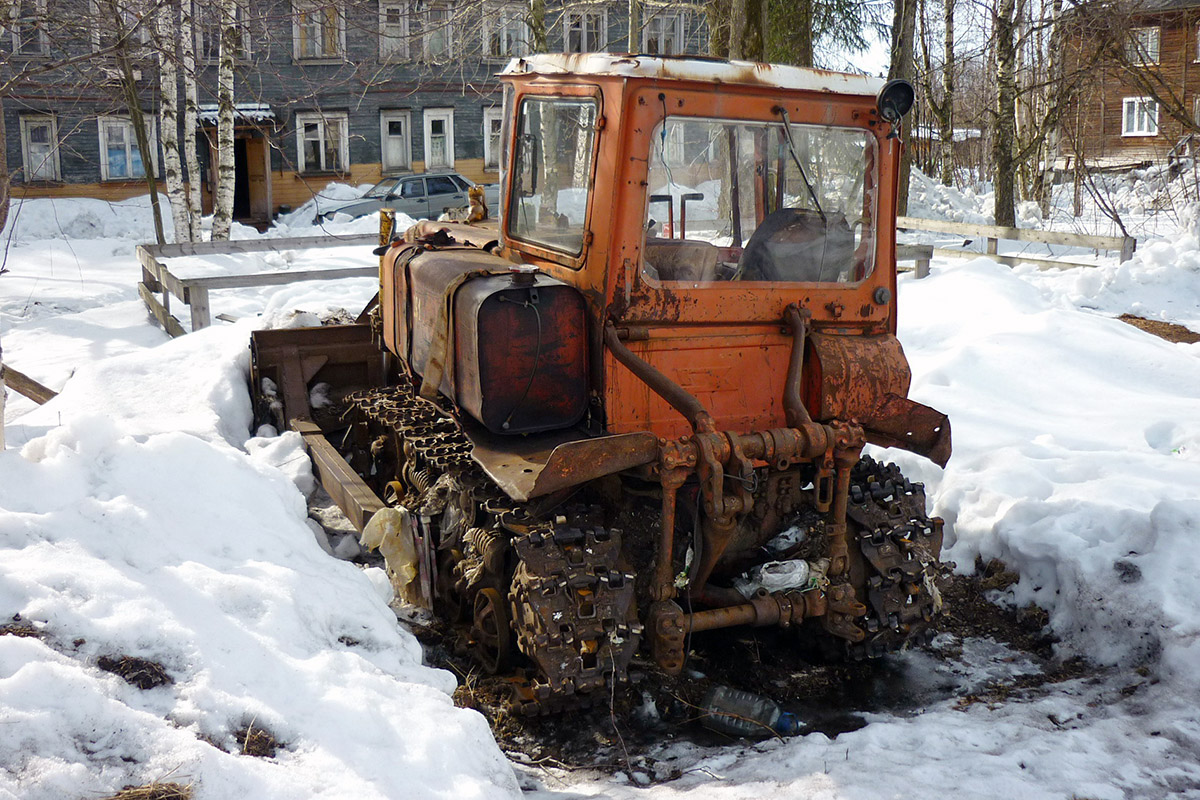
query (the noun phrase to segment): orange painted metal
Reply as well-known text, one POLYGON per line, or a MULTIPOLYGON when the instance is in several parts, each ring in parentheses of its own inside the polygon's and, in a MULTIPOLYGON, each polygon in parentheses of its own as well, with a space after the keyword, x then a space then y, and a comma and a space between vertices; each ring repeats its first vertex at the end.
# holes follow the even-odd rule
POLYGON ((835 94, 825 91, 783 89, 746 77, 746 83, 721 92, 699 78, 661 82, 634 69, 627 75, 503 75, 512 87, 516 108, 525 95, 587 95, 601 98, 601 120, 588 213, 590 235, 580 258, 569 258, 505 238, 507 252, 579 287, 588 297, 592 328, 593 381, 603 400, 606 426, 610 432, 650 431, 661 437, 677 437, 691 430, 688 422, 604 347, 600 334, 606 319, 641 334, 623 341, 629 349, 692 394, 711 414, 718 430, 749 431, 785 427, 785 381, 794 337, 785 320, 785 308, 792 303, 808 313, 813 333, 886 343, 881 336, 895 331, 894 195, 875 191, 875 270, 858 284, 786 284, 763 282, 721 282, 698 287, 655 282, 642 273, 651 133, 665 116, 757 120, 779 119, 775 107, 786 107, 792 122, 859 128, 875 140, 874 173, 867 176, 868 187, 894 187, 900 144, 887 136, 891 128, 877 117, 874 94, 835 94))

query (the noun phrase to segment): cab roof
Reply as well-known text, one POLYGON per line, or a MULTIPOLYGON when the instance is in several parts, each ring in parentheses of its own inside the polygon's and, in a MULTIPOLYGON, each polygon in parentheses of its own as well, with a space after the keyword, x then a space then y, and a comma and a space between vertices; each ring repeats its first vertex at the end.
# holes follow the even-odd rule
POLYGON ((600 53, 578 54, 538 54, 512 59, 500 74, 504 76, 532 75, 549 76, 607 76, 711 83, 875 96, 885 86, 882 79, 861 75, 840 73, 817 69, 753 62, 697 57, 672 57, 600 53))

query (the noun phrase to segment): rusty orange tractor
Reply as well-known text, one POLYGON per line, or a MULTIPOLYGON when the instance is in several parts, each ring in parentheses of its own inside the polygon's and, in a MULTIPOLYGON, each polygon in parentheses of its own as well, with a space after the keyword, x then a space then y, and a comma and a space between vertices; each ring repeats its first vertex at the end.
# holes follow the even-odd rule
POLYGON ((682 670, 690 635, 740 625, 793 627, 861 657, 926 640, 939 610, 941 520, 927 518, 923 488, 861 454, 865 443, 904 448, 944 465, 950 453, 950 425, 942 414, 906 398, 911 375, 896 334, 895 205, 901 119, 913 100, 909 85, 814 70, 726 61, 594 54, 531 56, 506 68, 501 223, 475 225, 422 223, 407 231, 383 230, 379 300, 358 326, 257 333, 254 384, 263 408, 307 437, 319 476, 371 544, 381 547, 401 596, 465 623, 480 661, 492 672, 521 672, 515 701, 535 713, 585 702, 624 674, 639 646, 668 674, 682 670), (309 407, 309 392, 322 381, 336 388, 338 415, 309 407))

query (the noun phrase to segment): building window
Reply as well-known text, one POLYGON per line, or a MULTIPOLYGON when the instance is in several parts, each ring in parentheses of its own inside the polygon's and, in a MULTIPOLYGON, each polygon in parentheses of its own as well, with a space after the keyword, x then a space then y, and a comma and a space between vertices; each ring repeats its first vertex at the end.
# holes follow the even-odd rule
POLYGON ((406 0, 381 0, 380 7, 380 59, 385 60, 404 60, 409 58, 409 20, 410 6, 406 0))
POLYGON ((28 57, 46 56, 49 52, 49 39, 46 31, 47 11, 47 0, 13 0, 10 9, 10 27, 12 34, 12 51, 14 55, 28 57))
POLYGON ((445 0, 431 0, 418 4, 418 18, 420 22, 422 38, 422 56, 425 61, 434 62, 446 61, 454 57, 454 38, 453 34, 454 14, 454 4, 445 0))
POLYGON ((656 55, 676 55, 682 53, 683 31, 683 18, 681 14, 675 13, 663 13, 648 19, 643 31, 642 51, 647 54, 656 55))
POLYGON ((603 10, 596 11, 569 11, 564 13, 563 18, 565 51, 578 53, 603 51, 607 45, 607 13, 603 10))
POLYGON ((454 146, 453 109, 426 109, 424 113, 425 170, 453 168, 454 164, 454 146))
POLYGON ((1132 64, 1155 64, 1159 62, 1160 27, 1143 27, 1132 29, 1126 42, 1126 52, 1127 60, 1132 64))
POLYGON ((23 115, 20 119, 24 180, 28 182, 33 181, 55 181, 60 180, 58 144, 55 116, 49 115, 23 115))
POLYGON ((135 6, 135 0, 89 0, 89 10, 91 14, 91 33, 93 50, 98 52, 114 49, 126 36, 125 43, 132 51, 140 50, 139 46, 149 42, 150 17, 142 17, 141 10, 135 6))
POLYGON ((344 172, 348 163, 348 138, 347 117, 345 113, 327 114, 326 112, 296 113, 296 126, 299 152, 298 163, 301 172, 344 172))
POLYGON ((410 111, 381 111, 381 157, 382 169, 386 173, 408 170, 411 166, 410 111))
POLYGON ((485 7, 483 19, 484 52, 486 58, 501 59, 529 54, 528 42, 530 37, 524 6, 517 4, 506 4, 485 7))
POLYGON ((1151 97, 1132 97, 1123 99, 1123 113, 1122 136, 1152 136, 1158 134, 1158 103, 1151 97))
POLYGON ((485 169, 499 169, 500 155, 502 147, 502 109, 498 107, 484 108, 483 128, 484 140, 484 153, 485 169))
POLYGON ((298 0, 295 6, 294 27, 295 56, 298 60, 311 59, 340 58, 344 50, 344 30, 342 12, 337 4, 324 4, 310 0, 298 0))
MULTIPOLYGON (((197 39, 196 46, 199 63, 216 64, 219 60, 219 47, 221 31, 220 8, 212 3, 195 2, 193 16, 197 39)), ((249 56, 249 37, 245 29, 245 22, 247 15, 246 0, 239 0, 235 6, 237 37, 234 58, 240 60, 247 60, 249 56)))
MULTIPOLYGON (((118 117, 102 117, 99 121, 99 133, 101 164, 101 176, 103 180, 127 180, 146 177, 146 170, 143 155, 140 151, 132 123, 128 118, 118 117)), ((146 114, 147 135, 151 152, 151 171, 155 170, 153 155, 156 146, 155 141, 152 117, 146 114)))

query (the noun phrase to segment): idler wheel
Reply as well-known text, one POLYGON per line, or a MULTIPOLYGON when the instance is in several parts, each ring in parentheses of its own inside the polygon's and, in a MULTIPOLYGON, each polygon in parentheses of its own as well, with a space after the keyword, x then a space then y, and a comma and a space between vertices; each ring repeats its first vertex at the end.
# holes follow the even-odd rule
POLYGON ((504 600, 498 591, 493 588, 482 588, 476 595, 474 603, 473 623, 471 637, 477 660, 491 674, 496 674, 507 670, 511 660, 511 635, 509 617, 504 600))

